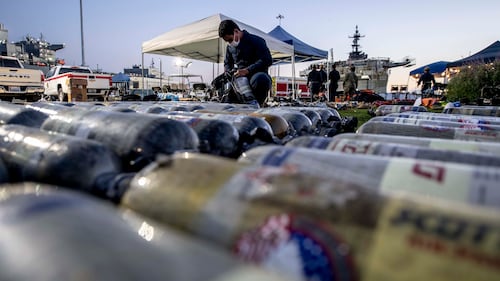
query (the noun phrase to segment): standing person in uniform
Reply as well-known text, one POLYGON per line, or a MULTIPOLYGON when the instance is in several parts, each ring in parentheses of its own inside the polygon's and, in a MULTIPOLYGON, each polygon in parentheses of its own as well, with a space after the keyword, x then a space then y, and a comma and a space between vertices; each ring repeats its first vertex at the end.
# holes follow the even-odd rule
POLYGON ((319 100, 323 102, 326 100, 326 88, 327 76, 328 76, 325 70, 324 69, 324 64, 320 64, 319 67, 319 71, 321 79, 321 83, 319 95, 319 100))
POLYGON ((356 74, 355 73, 355 68, 353 65, 350 67, 350 71, 346 74, 343 82, 344 92, 345 97, 349 100, 350 100, 352 96, 356 93, 356 90, 358 86, 358 78, 356 74))
POLYGON ((430 69, 429 67, 425 67, 424 70, 424 72, 420 77, 417 83, 417 87, 418 86, 422 83, 421 91, 422 95, 424 95, 429 94, 429 93, 435 85, 436 82, 434 77, 433 74, 430 73, 430 69))
POLYGON ((336 70, 336 66, 335 62, 332 66, 332 69, 329 74, 328 77, 330 83, 329 84, 329 100, 330 102, 334 102, 335 100, 336 95, 337 97, 338 82, 340 79, 340 73, 336 70))
POLYGON ((234 77, 247 77, 253 94, 246 94, 243 97, 244 102, 250 104, 258 105, 262 106, 267 96, 272 84, 272 80, 268 73, 268 69, 272 64, 272 57, 269 49, 264 39, 245 30, 241 30, 237 24, 232 20, 223 20, 220 24, 218 29, 219 37, 229 44, 226 48, 226 55, 224 61, 224 67, 227 74, 235 70, 234 77))
POLYGON ((314 63, 312 66, 312 70, 310 71, 308 75, 307 82, 311 96, 311 102, 313 102, 316 96, 317 97, 318 96, 320 91, 322 78, 321 75, 320 71, 318 71, 317 67, 314 63))

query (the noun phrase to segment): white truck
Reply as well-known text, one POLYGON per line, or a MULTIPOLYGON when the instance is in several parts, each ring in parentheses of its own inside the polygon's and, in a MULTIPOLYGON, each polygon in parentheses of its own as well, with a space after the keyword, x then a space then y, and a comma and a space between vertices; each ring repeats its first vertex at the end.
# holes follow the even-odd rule
POLYGON ((40 99, 44 93, 44 76, 42 71, 34 69, 26 69, 18 59, 14 57, 4 56, 0 56, 0 99, 11 101, 14 99, 20 99, 30 101, 35 101, 40 99))
POLYGON ((78 80, 86 80, 86 93, 89 100, 103 101, 105 96, 111 88, 112 82, 112 76, 108 74, 93 73, 90 68, 82 66, 73 66, 59 65, 52 68, 47 72, 45 82, 45 95, 52 99, 57 99, 60 101, 66 101, 71 90, 72 80, 78 79, 78 80))

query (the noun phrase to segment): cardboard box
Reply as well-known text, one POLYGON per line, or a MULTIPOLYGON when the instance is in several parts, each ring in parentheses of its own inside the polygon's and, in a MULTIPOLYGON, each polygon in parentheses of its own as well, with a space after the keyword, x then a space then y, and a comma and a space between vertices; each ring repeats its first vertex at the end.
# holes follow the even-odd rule
POLYGON ((68 100, 69 102, 76 101, 87 101, 87 80, 85 79, 71 79, 70 82, 70 90, 68 94, 68 100))

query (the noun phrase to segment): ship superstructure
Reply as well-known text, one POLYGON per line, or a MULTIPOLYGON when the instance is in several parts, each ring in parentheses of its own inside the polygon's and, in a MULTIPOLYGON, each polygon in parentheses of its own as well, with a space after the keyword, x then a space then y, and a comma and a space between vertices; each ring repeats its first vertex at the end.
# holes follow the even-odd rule
POLYGON ((51 67, 60 64, 64 64, 64 60, 56 57, 56 52, 64 48, 65 44, 51 44, 44 39, 43 35, 42 33, 38 39, 27 34, 22 40, 15 42, 10 42, 8 36, 8 30, 4 28, 4 25, 0 23, 0 55, 10 56, 18 58, 26 68, 32 68, 39 69, 45 72, 51 67))
POLYGON ((339 89, 343 89, 341 84, 346 73, 348 73, 351 66, 355 66, 355 72, 358 77, 358 90, 371 90, 374 92, 379 94, 387 92, 387 86, 389 75, 389 68, 401 66, 409 66, 414 65, 414 60, 409 58, 404 58, 402 61, 398 62, 391 61, 389 57, 381 57, 369 58, 368 55, 361 51, 361 47, 359 43, 360 39, 364 37, 359 31, 358 26, 356 26, 355 34, 348 37, 353 39, 352 44, 352 49, 347 60, 337 61, 336 60, 337 68, 341 75, 341 80, 339 83, 339 89))

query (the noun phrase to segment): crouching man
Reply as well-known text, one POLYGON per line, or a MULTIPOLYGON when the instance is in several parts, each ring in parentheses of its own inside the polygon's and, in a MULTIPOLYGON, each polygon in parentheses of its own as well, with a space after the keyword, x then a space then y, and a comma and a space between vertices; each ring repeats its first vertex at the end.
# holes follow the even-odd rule
MULTIPOLYGON (((219 37, 228 43, 224 62, 225 71, 228 73, 234 72, 235 79, 245 76, 248 80, 247 84, 250 89, 243 87, 243 89, 236 89, 241 95, 244 103, 258 105, 262 106, 266 99, 272 84, 272 80, 268 73, 268 69, 272 64, 272 59, 270 51, 264 39, 245 30, 241 30, 237 24, 231 20, 223 20, 219 26, 219 37)), ((245 84, 246 79, 241 79, 241 85, 245 84)))

